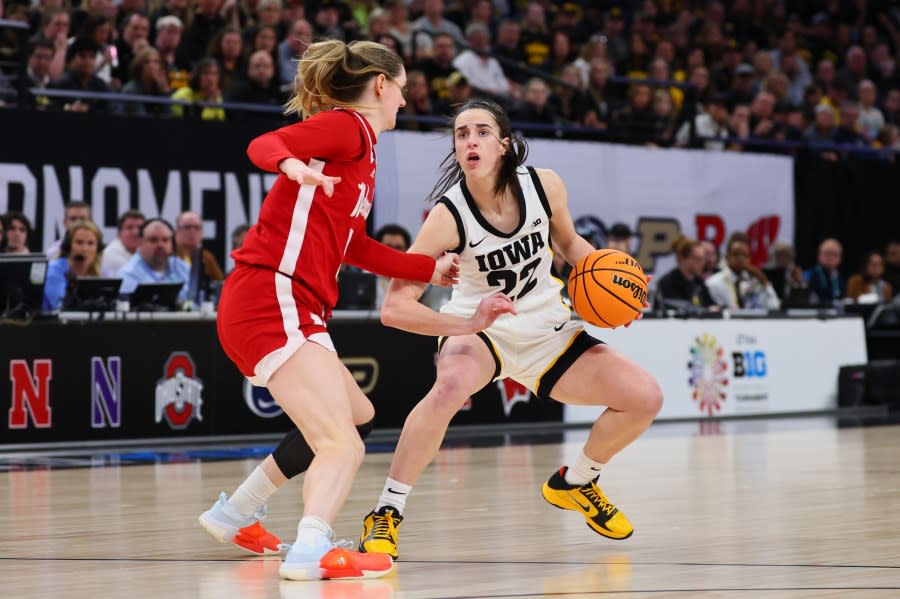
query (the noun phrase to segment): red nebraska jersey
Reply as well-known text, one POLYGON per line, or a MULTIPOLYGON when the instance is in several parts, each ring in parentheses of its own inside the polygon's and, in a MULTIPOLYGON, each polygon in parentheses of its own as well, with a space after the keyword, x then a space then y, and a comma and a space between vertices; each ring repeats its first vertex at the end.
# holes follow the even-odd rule
POLYGON ((242 247, 231 254, 237 263, 275 270, 299 282, 321 302, 324 314, 330 313, 337 300, 337 274, 349 246, 355 240, 366 241, 366 219, 372 207, 376 168, 375 136, 367 120, 355 111, 337 109, 318 113, 305 121, 284 127, 256 138, 248 148, 248 155, 257 168, 278 173, 278 163, 285 158, 294 157, 326 175, 340 178, 331 197, 327 197, 320 186, 303 185, 280 174, 263 203, 258 221, 249 231, 242 247))

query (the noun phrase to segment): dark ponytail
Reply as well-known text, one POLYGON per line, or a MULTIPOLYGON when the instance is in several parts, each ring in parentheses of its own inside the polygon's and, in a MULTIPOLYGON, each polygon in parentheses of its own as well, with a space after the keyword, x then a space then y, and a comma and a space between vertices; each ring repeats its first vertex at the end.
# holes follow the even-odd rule
POLYGON ((508 150, 503 156, 494 189, 495 195, 501 195, 508 190, 514 195, 519 195, 521 191, 516 171, 527 160, 528 148, 526 141, 512 132, 510 120, 503 108, 493 101, 485 99, 475 99, 466 102, 456 111, 450 123, 451 149, 440 165, 441 176, 427 198, 426 202, 434 202, 441 198, 447 191, 463 178, 462 170, 455 157, 455 124, 459 115, 468 110, 481 109, 491 114, 499 130, 499 138, 509 138, 508 150))

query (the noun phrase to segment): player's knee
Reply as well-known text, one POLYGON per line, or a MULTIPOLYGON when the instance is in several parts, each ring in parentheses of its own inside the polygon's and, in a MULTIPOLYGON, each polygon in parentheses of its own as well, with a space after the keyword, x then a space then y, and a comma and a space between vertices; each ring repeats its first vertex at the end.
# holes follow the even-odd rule
POLYGON ((432 389, 432 404, 439 411, 447 410, 455 414, 460 405, 466 401, 470 394, 468 388, 464 383, 466 374, 452 369, 444 371, 439 371, 432 389))
POLYGON ((322 442, 320 444, 318 448, 317 455, 328 455, 333 456, 341 461, 353 463, 357 468, 362 463, 365 452, 365 445, 354 427, 352 435, 340 435, 322 442))
POLYGON ((652 419, 659 413, 663 404, 663 393, 657 382, 649 375, 646 375, 638 387, 639 391, 636 394, 636 398, 637 410, 652 419))

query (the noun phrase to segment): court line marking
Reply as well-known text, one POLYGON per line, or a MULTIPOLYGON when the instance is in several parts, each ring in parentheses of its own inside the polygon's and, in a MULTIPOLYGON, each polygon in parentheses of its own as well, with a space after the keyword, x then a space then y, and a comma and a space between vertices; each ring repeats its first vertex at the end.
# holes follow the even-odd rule
MULTIPOLYGON (((666 566, 711 567, 760 568, 814 568, 823 569, 827 568, 846 569, 876 569, 887 570, 900 569, 900 565, 829 564, 772 564, 726 563, 630 561, 589 562, 567 561, 489 561, 467 560, 401 560, 399 564, 413 564, 432 565, 437 564, 454 565, 549 565, 590 566, 666 566)), ((0 561, 69 561, 78 562, 87 561, 110 562, 148 562, 171 563, 237 562, 274 561, 280 559, 275 555, 267 557, 227 558, 186 558, 176 559, 172 558, 112 557, 60 557, 0 556, 0 561)))

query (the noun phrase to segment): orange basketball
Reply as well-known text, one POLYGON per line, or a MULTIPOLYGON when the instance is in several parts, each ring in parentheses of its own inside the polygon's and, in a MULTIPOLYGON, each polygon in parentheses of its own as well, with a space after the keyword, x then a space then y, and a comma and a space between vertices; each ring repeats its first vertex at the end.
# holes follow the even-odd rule
POLYGON ((593 252, 585 257, 575 265, 569 277, 568 292, 574 309, 582 319, 596 326, 604 328, 614 328, 631 322, 642 312, 647 295, 648 286, 646 277, 640 264, 632 257, 621 251, 609 249, 601 249, 593 252))

